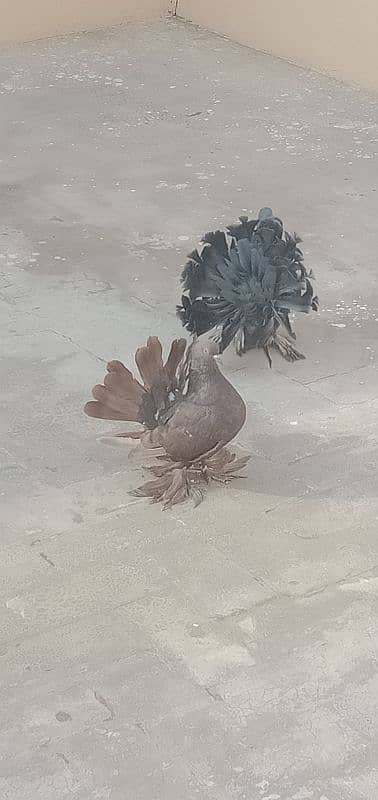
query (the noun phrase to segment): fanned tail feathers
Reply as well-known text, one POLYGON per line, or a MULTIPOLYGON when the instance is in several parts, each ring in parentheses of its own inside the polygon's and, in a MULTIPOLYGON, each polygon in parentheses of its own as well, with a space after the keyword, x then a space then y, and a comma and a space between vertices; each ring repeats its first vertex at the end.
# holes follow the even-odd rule
POLYGON ((96 385, 92 391, 94 400, 87 403, 84 410, 88 416, 111 420, 120 420, 138 422, 142 424, 148 429, 153 430, 157 426, 160 413, 168 408, 176 396, 179 387, 178 380, 178 371, 186 349, 186 339, 173 340, 167 361, 163 364, 161 343, 157 337, 149 337, 146 346, 138 349, 135 356, 136 364, 143 382, 143 386, 121 362, 115 360, 108 363, 107 372, 103 384, 96 385))
POLYGON ((111 419, 133 421, 139 421, 140 410, 147 392, 139 382, 135 379, 130 371, 119 361, 114 360, 107 364, 107 373, 102 384, 97 385, 93 388, 92 393, 94 400, 87 403, 85 407, 85 413, 89 416, 105 419, 111 419))
MULTIPOLYGON (((306 313, 318 309, 318 301, 314 294, 310 279, 313 275, 305 269, 298 235, 285 232, 281 220, 274 216, 270 208, 262 208, 257 219, 250 220, 242 216, 238 224, 229 226, 226 233, 217 231, 204 235, 202 252, 196 250, 190 255, 181 277, 184 293, 177 313, 183 325, 193 334, 199 335, 217 328, 216 336, 223 351, 234 338, 239 352, 243 352, 251 347, 268 347, 279 326, 283 326, 291 338, 295 338, 289 317, 290 312, 296 311, 306 313)), ((275 347, 290 361, 295 353, 285 355, 281 347, 275 347)))

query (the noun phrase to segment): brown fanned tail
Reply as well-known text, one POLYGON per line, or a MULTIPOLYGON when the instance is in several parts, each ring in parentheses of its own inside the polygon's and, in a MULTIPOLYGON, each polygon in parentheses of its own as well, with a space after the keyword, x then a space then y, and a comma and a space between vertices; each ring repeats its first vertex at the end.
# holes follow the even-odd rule
POLYGON ((139 348, 136 352, 135 357, 135 361, 143 381, 146 389, 150 390, 156 381, 157 377, 163 372, 162 345, 157 337, 149 337, 147 341, 147 345, 139 348))
POLYGON ((175 384, 179 365, 183 358, 186 348, 186 340, 182 338, 172 342, 169 354, 166 363, 163 364, 161 343, 157 337, 149 337, 146 346, 138 348, 135 355, 135 360, 145 388, 152 391, 163 382, 168 390, 170 384, 175 384))
POLYGON ((184 357, 187 342, 184 338, 173 340, 167 360, 164 367, 168 376, 171 381, 175 380, 179 367, 184 357))
POLYGON ((167 362, 163 364, 161 343, 157 337, 149 337, 146 346, 138 349, 135 356, 135 360, 146 390, 150 392, 153 400, 154 405, 157 415, 164 411, 171 405, 175 398, 179 383, 177 374, 179 365, 185 352, 186 346, 186 339, 173 340, 170 350, 167 362))
MULTIPOLYGON (((132 421, 141 423, 150 431, 157 427, 160 413, 166 410, 175 400, 179 383, 178 376, 179 366, 183 358, 186 347, 186 339, 173 340, 167 361, 163 364, 161 343, 157 337, 149 337, 146 346, 139 348, 134 358, 144 385, 142 385, 122 363, 116 360, 109 362, 103 384, 96 385, 92 391, 94 399, 86 404, 84 410, 88 416, 102 419, 132 421)), ((156 447, 155 441, 151 446, 156 447)))
POLYGON ((91 392, 95 400, 87 403, 84 409, 85 413, 89 416, 103 419, 142 422, 149 420, 154 411, 152 401, 148 393, 140 383, 135 379, 130 371, 119 361, 110 361, 107 366, 107 373, 104 379, 104 383, 96 385, 91 392))

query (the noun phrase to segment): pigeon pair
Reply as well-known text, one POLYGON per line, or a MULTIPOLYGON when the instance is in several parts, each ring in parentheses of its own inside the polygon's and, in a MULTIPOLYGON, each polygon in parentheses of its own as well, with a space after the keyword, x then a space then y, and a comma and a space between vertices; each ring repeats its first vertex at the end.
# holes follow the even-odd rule
POLYGON ((110 361, 103 384, 95 386, 92 393, 94 400, 86 404, 85 411, 91 417, 140 423, 141 429, 120 435, 138 440, 156 455, 155 463, 147 467, 154 477, 133 492, 138 496, 147 496, 167 508, 192 496, 196 505, 202 500, 204 487, 211 481, 229 482, 246 464, 250 456, 235 457, 226 447, 240 431, 246 419, 246 407, 240 395, 221 372, 214 357, 225 350, 233 340, 239 356, 253 348, 262 348, 271 366, 271 350, 277 350, 288 362, 304 358, 292 343, 295 339, 289 312, 298 311, 306 313, 319 308, 310 280, 312 276, 305 268, 298 236, 286 234, 280 219, 274 216, 270 208, 262 208, 256 221, 241 216, 239 224, 228 228, 226 234, 220 231, 205 234, 201 254, 197 249, 191 254, 181 276, 184 292, 177 313, 182 323, 195 339, 188 347, 185 339, 175 340, 164 364, 161 343, 157 337, 149 337, 146 346, 138 349, 134 358, 142 381, 137 380, 120 361, 110 361), (201 338, 204 333, 210 333, 210 340, 201 338), (288 339, 278 331, 285 328, 288 339))

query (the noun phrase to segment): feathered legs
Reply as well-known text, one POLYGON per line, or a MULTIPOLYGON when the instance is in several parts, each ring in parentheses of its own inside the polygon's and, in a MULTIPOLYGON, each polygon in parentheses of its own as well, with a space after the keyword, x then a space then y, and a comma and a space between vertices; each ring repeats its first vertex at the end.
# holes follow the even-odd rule
POLYGON ((257 348, 262 348, 266 356, 270 366, 272 366, 272 361, 270 353, 270 347, 279 352, 282 357, 289 362, 294 362, 306 358, 286 337, 278 333, 276 326, 273 321, 270 331, 268 327, 250 330, 243 324, 238 330, 234 340, 237 354, 240 356, 249 350, 257 348))
POLYGON ((191 497, 193 498, 195 507, 203 500, 203 488, 212 481, 226 483, 235 478, 239 477, 238 472, 245 467, 250 457, 249 454, 238 458, 224 447, 216 451, 212 451, 189 464, 171 461, 167 455, 160 456, 160 464, 149 465, 145 468, 154 474, 155 479, 147 482, 130 493, 135 496, 151 498, 152 502, 162 502, 164 510, 191 497))
POLYGON ((279 352, 287 361, 292 362, 305 359, 305 356, 300 351, 296 349, 292 343, 283 336, 277 333, 272 337, 270 344, 273 348, 279 352))

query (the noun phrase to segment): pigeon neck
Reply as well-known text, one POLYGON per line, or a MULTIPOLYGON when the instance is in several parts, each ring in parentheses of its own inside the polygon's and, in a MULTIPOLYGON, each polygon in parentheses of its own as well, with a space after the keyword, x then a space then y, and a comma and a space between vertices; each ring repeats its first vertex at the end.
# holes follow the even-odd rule
POLYGON ((190 389, 195 390, 207 382, 213 377, 220 373, 213 357, 208 358, 192 362, 190 370, 190 389))

